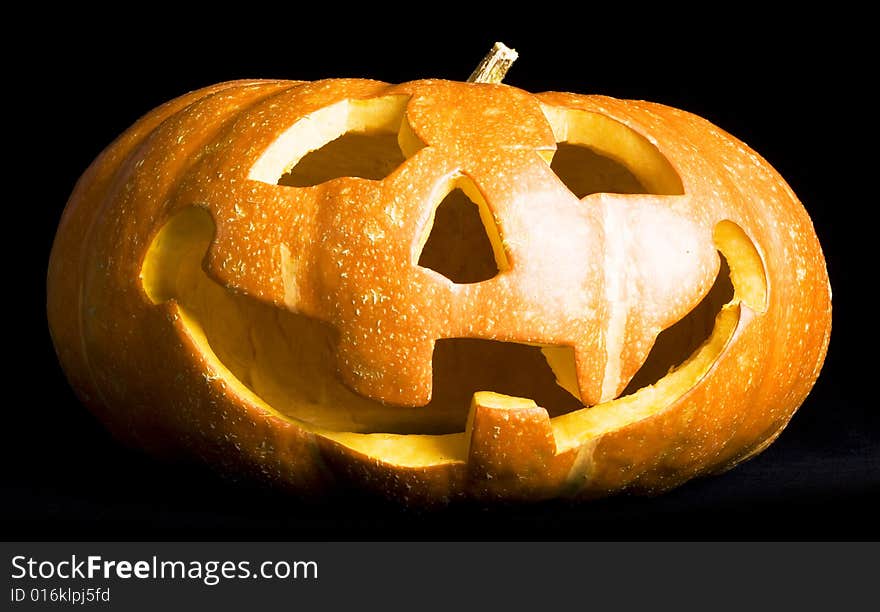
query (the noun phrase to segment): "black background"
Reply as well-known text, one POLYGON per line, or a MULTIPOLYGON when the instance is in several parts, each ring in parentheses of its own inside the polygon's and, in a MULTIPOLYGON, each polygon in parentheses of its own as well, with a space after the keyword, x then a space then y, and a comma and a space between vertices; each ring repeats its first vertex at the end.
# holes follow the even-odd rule
POLYGON ((2 516, 4 539, 581 539, 878 539, 876 493, 880 488, 880 428, 875 400, 869 399, 857 351, 877 334, 857 311, 865 299, 856 282, 872 269, 870 250, 856 239, 861 211, 872 206, 871 168, 860 166, 861 141, 871 141, 865 86, 872 76, 863 57, 870 42, 853 29, 866 17, 841 12, 788 15, 772 21, 758 8, 716 9, 712 13, 646 14, 634 7, 575 16, 561 6, 524 6, 502 19, 445 3, 397 9, 385 4, 359 13, 337 6, 327 15, 309 15, 308 7, 277 12, 249 7, 207 9, 196 21, 158 7, 120 19, 107 14, 31 15, 6 26, 23 28, 18 45, 6 48, 6 148, 16 161, 6 164, 13 196, 6 204, 6 247, 14 246, 4 271, 9 353, 13 363, 4 382, 2 516), (760 456, 722 476, 698 480, 656 498, 622 497, 579 505, 563 502, 496 508, 462 505, 439 511, 412 511, 351 495, 315 503, 229 481, 200 466, 165 464, 118 445, 74 398, 55 359, 45 320, 45 270, 57 221, 76 180, 103 147, 149 109, 184 92, 219 81, 250 77, 306 79, 355 75, 396 82, 428 77, 464 79, 495 40, 503 40, 521 53, 505 82, 531 91, 558 90, 654 100, 700 114, 751 145, 787 179, 810 213, 826 255, 834 294, 834 328, 828 360, 815 389, 777 442, 760 456))

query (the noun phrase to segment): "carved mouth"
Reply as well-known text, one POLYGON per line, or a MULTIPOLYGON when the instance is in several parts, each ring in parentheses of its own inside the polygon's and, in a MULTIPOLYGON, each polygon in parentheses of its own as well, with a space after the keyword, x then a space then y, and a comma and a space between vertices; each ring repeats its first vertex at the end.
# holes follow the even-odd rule
POLYGON ((766 278, 760 256, 742 229, 728 220, 717 224, 713 237, 723 262, 714 285, 699 305, 683 319, 660 334, 646 362, 620 397, 588 408, 558 383, 542 352, 542 347, 475 339, 438 340, 434 355, 434 395, 429 405, 413 408, 390 406, 357 394, 341 383, 336 373, 335 332, 331 326, 227 290, 204 273, 201 263, 215 232, 209 212, 194 206, 179 213, 164 226, 150 248, 142 270, 143 287, 154 304, 169 301, 179 316, 177 325, 193 341, 212 370, 224 379, 231 391, 278 416, 369 454, 380 444, 384 458, 399 452, 403 462, 416 463, 464 453, 467 446, 465 427, 474 392, 490 391, 509 396, 512 403, 532 400, 548 411, 559 450, 664 409, 697 384, 709 371, 730 342, 740 322, 743 303, 755 311, 763 311, 766 300, 766 278), (425 455, 413 452, 413 445, 434 449, 425 455))

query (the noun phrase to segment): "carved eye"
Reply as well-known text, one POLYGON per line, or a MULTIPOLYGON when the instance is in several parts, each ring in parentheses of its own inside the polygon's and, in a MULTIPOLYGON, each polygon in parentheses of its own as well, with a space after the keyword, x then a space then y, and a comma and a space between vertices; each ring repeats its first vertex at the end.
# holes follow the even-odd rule
POLYGON ((381 181, 401 166, 407 157, 423 146, 408 130, 404 120, 409 95, 394 95, 365 100, 344 100, 316 111, 302 118, 284 132, 270 145, 251 170, 249 178, 268 183, 294 187, 309 187, 342 177, 354 177, 381 181))
POLYGON ((559 178, 579 199, 594 193, 680 195, 684 193, 680 177, 664 155, 648 140, 627 126, 603 115, 585 111, 544 105, 542 109, 552 128, 557 141, 557 149, 551 160, 551 168, 559 178))

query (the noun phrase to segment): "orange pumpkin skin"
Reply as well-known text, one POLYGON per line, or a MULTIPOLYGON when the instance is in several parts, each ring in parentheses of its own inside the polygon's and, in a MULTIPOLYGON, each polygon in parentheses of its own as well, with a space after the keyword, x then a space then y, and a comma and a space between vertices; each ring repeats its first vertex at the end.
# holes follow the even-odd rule
MULTIPOLYGON (((508 86, 435 81, 390 85, 373 81, 340 79, 315 82, 241 81, 220 84, 187 94, 150 112, 110 145, 81 177, 61 218, 48 269, 48 320, 58 356, 77 395, 120 439, 158 454, 196 456, 224 470, 243 471, 297 491, 316 493, 344 485, 362 488, 410 503, 436 503, 461 498, 533 500, 564 496, 598 497, 626 490, 651 494, 667 490, 696 476, 724 471, 767 447, 783 429, 818 377, 827 349, 831 323, 830 287, 821 249, 807 213, 781 177, 749 147, 697 116, 658 104, 565 93, 530 94, 508 86), (176 299, 151 300, 141 280, 148 251, 162 228, 179 212, 196 204, 209 212, 217 230, 202 267, 217 284, 279 309, 295 307, 346 332, 354 316, 341 297, 378 288, 390 294, 424 277, 388 264, 398 243, 406 254, 424 218, 384 226, 383 249, 360 241, 359 268, 349 258, 339 269, 362 272, 346 283, 326 272, 332 236, 363 226, 392 203, 415 201, 417 208, 431 207, 413 194, 427 194, 453 173, 463 171, 481 189, 511 248, 509 277, 542 289, 548 314, 567 299, 555 286, 592 261, 596 283, 608 285, 605 223, 614 210, 656 210, 655 196, 586 197, 580 204, 609 212, 584 222, 598 237, 581 260, 556 262, 557 276, 530 280, 522 275, 525 256, 558 239, 558 225, 532 225, 520 239, 503 222, 519 220, 524 202, 554 203, 559 183, 536 151, 552 151, 557 141, 542 108, 581 110, 620 123, 657 148, 680 179, 683 195, 661 196, 701 253, 680 272, 692 284, 654 313, 629 299, 626 314, 615 318, 600 307, 592 320, 578 322, 577 339, 606 356, 603 364, 581 351, 576 376, 593 409, 550 419, 543 408, 480 393, 461 432, 429 436, 337 432, 284 417, 234 381, 206 350, 176 299), (338 217, 305 206, 287 189, 252 179, 253 169, 270 146, 301 118, 343 100, 366 100, 408 95, 406 123, 421 145, 379 188, 373 182, 344 178, 307 190, 337 215, 341 197, 367 203, 338 217), (733 306, 728 333, 708 364, 669 401, 632 404, 614 400, 644 360, 654 335, 694 308, 717 272, 704 252, 722 220, 740 227, 760 259, 764 285, 760 307, 743 299, 733 306), (294 299, 278 253, 307 252, 320 239, 324 250, 301 263, 294 299), (614 324, 620 351, 611 377, 608 353, 614 324)), ((358 393, 392 403, 419 405, 431 391, 415 384, 430 377, 430 348, 438 337, 463 336, 468 323, 481 330, 476 336, 522 342, 569 343, 567 323, 542 319, 538 330, 526 320, 517 291, 495 284, 484 289, 450 289, 428 275, 422 295, 401 297, 420 317, 408 328, 379 304, 356 322, 356 330, 382 324, 404 335, 421 328, 434 335, 413 360, 385 334, 368 336, 346 356, 358 366, 339 374, 358 393), (467 322, 449 309, 459 298, 467 322), (412 392, 399 389, 401 380, 414 383, 412 392)), ((655 287, 633 272, 635 286, 655 287)))

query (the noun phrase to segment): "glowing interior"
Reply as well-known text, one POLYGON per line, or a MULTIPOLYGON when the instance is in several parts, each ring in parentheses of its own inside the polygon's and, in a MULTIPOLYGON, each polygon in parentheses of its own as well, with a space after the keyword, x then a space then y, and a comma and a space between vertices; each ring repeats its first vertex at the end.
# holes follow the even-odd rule
POLYGON ((603 156, 587 146, 565 142, 557 144, 557 149, 550 166, 563 182, 579 199, 593 193, 649 193, 633 173, 624 165, 609 157, 603 156))
POLYGON ((340 136, 322 147, 308 153, 288 172, 279 179, 278 185, 305 187, 316 185, 336 178, 348 176, 377 180, 385 178, 405 160, 397 141, 397 133, 372 130, 363 132, 349 132, 340 136))

